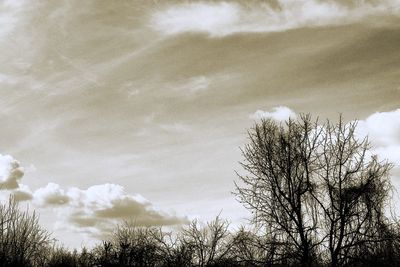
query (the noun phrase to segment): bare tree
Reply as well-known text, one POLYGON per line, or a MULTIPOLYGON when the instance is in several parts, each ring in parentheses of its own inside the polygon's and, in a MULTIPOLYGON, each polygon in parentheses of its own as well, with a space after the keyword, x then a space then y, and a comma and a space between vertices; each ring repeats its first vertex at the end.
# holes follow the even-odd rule
POLYGON ((376 156, 368 156, 370 147, 368 140, 357 138, 355 134, 356 126, 355 122, 344 124, 341 118, 337 124, 325 123, 324 132, 320 141, 319 148, 316 152, 318 160, 318 167, 313 176, 313 180, 316 190, 311 190, 310 193, 318 204, 322 215, 321 222, 326 240, 323 244, 328 248, 331 266, 338 266, 351 263, 352 256, 360 253, 360 249, 365 253, 370 249, 374 249, 378 242, 382 242, 387 238, 384 233, 388 221, 384 213, 391 187, 390 185, 389 172, 391 165, 385 161, 379 161, 376 156))
POLYGON ((300 122, 290 120, 284 124, 278 124, 271 120, 263 120, 249 131, 249 142, 242 151, 245 159, 242 165, 249 175, 240 176, 242 184, 236 184, 238 199, 254 213, 254 223, 264 225, 270 236, 274 238, 274 242, 280 244, 281 251, 276 254, 276 260, 281 261, 286 257, 296 258, 302 266, 312 266, 313 253, 318 244, 315 240, 317 221, 314 206, 310 204, 309 192, 312 186, 309 173, 314 160, 312 152, 316 147, 319 134, 312 131, 316 128, 311 122, 309 116, 304 116, 300 122))
POLYGON ((194 252, 194 250, 190 243, 188 245, 180 235, 180 233, 166 232, 161 229, 163 228, 159 228, 152 232, 152 237, 158 244, 158 252, 161 258, 162 266, 167 266, 171 267, 176 266, 190 266, 192 263, 194 252))
POLYGON ((38 217, 34 211, 32 214, 27 210, 25 211, 21 211, 18 206, 18 202, 12 197, 10 197, 8 202, 0 205, 0 266, 41 266, 46 260, 46 252, 48 249, 51 242, 50 234, 39 225, 38 221, 38 217))
POLYGON ((192 249, 194 253, 194 266, 211 266, 223 261, 228 254, 232 244, 229 239, 230 234, 228 230, 229 223, 227 221, 221 220, 218 215, 213 221, 207 223, 207 225, 202 227, 197 220, 192 221, 188 227, 183 230, 182 235, 182 240, 181 242, 192 249))
POLYGON ((160 260, 160 256, 158 246, 159 246, 158 241, 154 238, 158 229, 151 227, 137 227, 134 222, 125 221, 117 226, 111 238, 111 243, 115 250, 119 265, 126 266, 156 266, 160 260))
POLYGON ((273 262, 282 263, 291 258, 297 259, 297 263, 305 267, 323 263, 316 256, 324 254, 327 262, 334 267, 351 263, 351 258, 358 254, 361 248, 373 250, 377 243, 388 240, 387 230, 389 221, 385 216, 385 208, 390 190, 389 172, 391 165, 385 161, 379 161, 376 156, 371 156, 367 139, 359 140, 355 135, 356 123, 344 124, 341 117, 337 124, 327 123, 319 126, 318 121, 312 122, 310 115, 303 115, 297 120, 290 120, 282 124, 271 120, 262 120, 249 131, 249 142, 242 151, 245 160, 241 163, 247 174, 239 176, 241 181, 236 184, 236 193, 240 201, 253 212, 254 223, 265 227, 269 237, 277 246, 274 256, 273 262))
POLYGON ((277 252, 277 247, 271 236, 265 234, 259 227, 251 229, 247 229, 242 225, 233 235, 232 246, 230 253, 230 257, 240 266, 274 266, 274 261, 275 255, 277 252))

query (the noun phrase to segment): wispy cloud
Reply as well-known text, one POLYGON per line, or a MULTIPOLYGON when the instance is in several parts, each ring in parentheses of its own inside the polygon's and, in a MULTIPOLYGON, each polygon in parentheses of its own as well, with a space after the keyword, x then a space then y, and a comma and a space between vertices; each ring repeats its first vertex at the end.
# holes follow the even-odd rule
POLYGON ((195 93, 207 90, 215 78, 213 77, 212 79, 205 76, 197 76, 186 80, 180 83, 170 85, 174 90, 179 91, 186 92, 195 93))
POLYGON ((290 118, 294 118, 297 116, 295 112, 289 108, 284 106, 280 106, 272 108, 272 111, 268 111, 258 110, 254 113, 250 115, 249 116, 250 119, 257 120, 270 118, 276 121, 284 121, 290 118))
POLYGON ((0 84, 15 84, 16 82, 16 80, 12 77, 8 75, 1 73, 0 74, 0 84))
POLYGON ((166 35, 190 32, 201 32, 206 33, 214 37, 224 36, 236 33, 245 32, 272 32, 310 26, 320 26, 334 24, 341 24, 356 21, 366 16, 380 14, 399 14, 398 6, 400 3, 396 0, 366 1, 359 1, 345 5, 343 1, 294 0, 277 0, 275 5, 268 4, 268 2, 255 5, 248 3, 245 5, 238 2, 194 2, 170 5, 164 9, 156 11, 152 17, 151 26, 156 30, 166 35))
POLYGON ((24 3, 24 1, 18 0, 6 0, 0 2, 0 38, 3 38, 13 31, 13 30, 18 22, 18 16, 21 11, 22 8, 21 8, 24 3))
POLYGON ((179 123, 173 123, 171 124, 161 124, 160 127, 163 130, 169 133, 183 133, 190 132, 191 130, 190 126, 185 124, 179 123))
POLYGON ((221 3, 216 3, 212 4, 208 3, 187 3, 170 7, 164 10, 158 12, 153 15, 153 27, 162 32, 167 34, 171 34, 194 31, 195 32, 209 32, 216 35, 224 35, 227 28, 232 28, 237 23, 239 10, 237 4, 221 3))

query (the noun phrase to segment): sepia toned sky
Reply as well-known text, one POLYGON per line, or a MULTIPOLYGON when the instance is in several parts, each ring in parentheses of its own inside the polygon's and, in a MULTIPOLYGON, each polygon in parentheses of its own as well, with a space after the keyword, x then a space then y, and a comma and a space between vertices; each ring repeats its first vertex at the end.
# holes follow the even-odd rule
POLYGON ((73 0, 55 1, 1 0, 0 6, 0 192, 14 194, 23 206, 29 205, 39 211, 42 223, 67 245, 77 247, 93 243, 96 239, 105 235, 117 220, 134 219, 138 225, 179 226, 194 218, 206 221, 220 213, 237 226, 249 216, 232 194, 241 156, 239 147, 246 143, 246 131, 258 118, 269 117, 279 121, 307 112, 324 119, 337 119, 341 112, 347 121, 359 119, 359 136, 368 134, 377 154, 394 162, 393 182, 400 179, 400 0, 298 0, 238 1, 191 1, 73 0))

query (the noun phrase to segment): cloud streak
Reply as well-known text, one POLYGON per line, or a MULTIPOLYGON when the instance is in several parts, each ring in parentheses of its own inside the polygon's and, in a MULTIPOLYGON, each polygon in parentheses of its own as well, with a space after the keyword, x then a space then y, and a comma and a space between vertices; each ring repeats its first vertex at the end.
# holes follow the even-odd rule
POLYGON ((268 111, 258 110, 254 113, 249 116, 249 118, 254 120, 269 119, 267 118, 272 119, 276 121, 284 121, 289 119, 290 118, 296 118, 296 116, 297 116, 295 112, 289 108, 284 106, 277 106, 279 107, 274 107, 270 112, 268 111))
POLYGON ((372 15, 392 14, 399 15, 399 2, 395 0, 367 1, 360 1, 356 2, 352 1, 329 1, 307 0, 277 0, 274 5, 266 3, 260 4, 248 3, 245 5, 238 2, 194 2, 171 5, 152 14, 151 27, 162 34, 169 35, 191 32, 197 32, 206 33, 213 37, 221 37, 237 33, 252 32, 272 32, 283 31, 303 27, 309 27, 351 23, 372 15))

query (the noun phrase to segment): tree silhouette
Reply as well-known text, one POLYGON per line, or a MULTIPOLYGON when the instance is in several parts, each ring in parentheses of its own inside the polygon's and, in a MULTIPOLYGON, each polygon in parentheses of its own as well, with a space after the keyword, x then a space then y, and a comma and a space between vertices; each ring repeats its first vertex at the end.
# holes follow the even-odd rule
POLYGON ((166 231, 162 228, 137 226, 134 222, 125 221, 115 226, 108 239, 92 248, 69 250, 50 238, 50 234, 39 225, 37 213, 20 209, 16 200, 11 196, 7 202, 0 204, 0 267, 23 266, 73 267, 160 266, 170 267, 187 266, 211 267, 240 266, 400 266, 400 225, 397 219, 389 216, 392 189, 389 174, 392 165, 386 161, 381 161, 372 154, 368 139, 359 139, 356 134, 357 122, 344 123, 341 116, 337 123, 327 122, 323 124, 312 120, 310 115, 302 115, 297 119, 279 123, 272 120, 263 120, 248 131, 250 141, 242 150, 244 158, 242 165, 246 173, 239 175, 235 193, 240 201, 252 212, 252 224, 241 227, 234 232, 229 223, 218 215, 214 220, 204 223, 194 220, 177 231, 166 231))
POLYGON ((34 211, 31 215, 28 210, 24 211, 21 211, 18 206, 18 202, 12 197, 10 197, 8 202, 0 205, 0 266, 43 266, 47 259, 47 252, 51 241, 49 233, 40 226, 38 222, 38 217, 34 211))
POLYGON ((229 223, 225 220, 222 220, 218 215, 213 221, 209 222, 204 226, 201 226, 197 220, 192 221, 182 232, 182 243, 186 244, 186 247, 190 247, 194 254, 193 261, 193 265, 202 267, 222 264, 228 254, 232 244, 230 238, 230 234, 228 230, 229 223))
POLYGON ((356 123, 344 124, 341 116, 337 124, 327 123, 323 125, 318 125, 318 120, 313 122, 310 115, 303 115, 297 120, 291 119, 284 123, 278 123, 272 120, 263 120, 248 131, 249 142, 242 151, 244 158, 242 165, 247 174, 239 176, 241 181, 236 184, 236 194, 241 202, 253 212, 253 219, 256 224, 264 227, 268 236, 276 247, 273 264, 286 262, 288 258, 295 259, 294 263, 303 266, 311 266, 324 263, 333 266, 350 265, 353 258, 359 254, 361 250, 372 250, 377 244, 388 240, 389 219, 385 217, 385 211, 391 186, 389 176, 390 164, 385 161, 378 161, 377 156, 370 156, 370 147, 367 139, 360 140, 355 136, 356 123), (325 255, 322 260, 317 258, 317 255, 325 255))
POLYGON ((355 135, 356 123, 350 123, 346 125, 341 120, 336 124, 327 123, 324 127, 324 131, 320 143, 320 150, 316 151, 317 167, 313 175, 313 182, 315 189, 309 192, 318 204, 318 211, 323 214, 319 220, 323 223, 321 226, 326 242, 322 243, 327 247, 332 267, 351 263, 351 259, 362 249, 363 253, 374 248, 378 243, 387 240, 383 231, 387 227, 388 220, 385 216, 385 207, 388 203, 388 198, 391 187, 389 176, 390 164, 384 161, 380 162, 376 156, 368 156, 370 147, 367 139, 357 139, 355 135))

